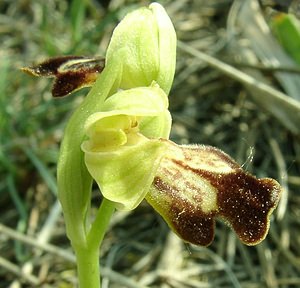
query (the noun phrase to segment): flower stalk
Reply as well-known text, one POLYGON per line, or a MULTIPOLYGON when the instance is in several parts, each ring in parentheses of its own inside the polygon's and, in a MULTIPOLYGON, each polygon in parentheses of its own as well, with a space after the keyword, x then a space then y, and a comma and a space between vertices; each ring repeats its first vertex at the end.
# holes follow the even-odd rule
POLYGON ((91 226, 91 228, 87 237, 86 245, 84 247, 81 245, 75 249, 77 264, 79 287, 83 287, 100 288, 100 278, 99 247, 103 239, 106 232, 112 215, 115 209, 114 204, 108 200, 104 198, 98 211, 95 219, 91 226))

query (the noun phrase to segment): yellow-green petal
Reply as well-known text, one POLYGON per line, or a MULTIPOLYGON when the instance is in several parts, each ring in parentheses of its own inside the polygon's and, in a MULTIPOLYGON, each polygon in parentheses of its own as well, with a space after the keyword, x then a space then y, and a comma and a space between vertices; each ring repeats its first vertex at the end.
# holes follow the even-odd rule
POLYGON ((169 138, 169 134, 171 129, 171 116, 168 110, 168 98, 162 89, 159 88, 157 84, 153 83, 150 87, 139 87, 120 91, 108 98, 103 105, 102 110, 103 112, 96 113, 89 117, 85 126, 87 131, 91 125, 100 118, 116 115, 127 115, 139 117, 139 131, 145 136, 149 138, 169 138))

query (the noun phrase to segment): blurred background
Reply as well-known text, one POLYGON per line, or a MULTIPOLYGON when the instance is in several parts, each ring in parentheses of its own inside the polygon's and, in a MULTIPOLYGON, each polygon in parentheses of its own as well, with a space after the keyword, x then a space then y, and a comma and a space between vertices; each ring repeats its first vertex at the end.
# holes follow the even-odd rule
MULTIPOLYGON (((216 146, 232 156, 248 171, 260 177, 276 178, 284 188, 282 199, 272 217, 270 231, 265 241, 254 247, 248 247, 240 243, 233 232, 221 222, 217 223, 214 243, 206 248, 185 244, 171 232, 163 220, 144 202, 131 213, 116 212, 101 249, 102 287, 167 288, 254 287, 300 287, 300 76, 299 1, 215 0, 160 0, 172 19, 178 38, 177 68, 173 88, 170 94, 170 108, 173 118, 172 140, 178 143, 199 143, 216 146)), ((87 93, 87 88, 61 99, 53 99, 51 93, 52 80, 34 78, 22 73, 19 69, 53 56, 67 55, 104 56, 113 29, 126 13, 141 6, 149 5, 150 1, 118 0, 105 1, 87 0, 35 0, 0 0, 0 287, 76 287, 76 272, 74 256, 65 233, 64 221, 57 201, 56 168, 60 144, 66 122, 87 93)), ((98 207, 102 197, 95 185, 92 206, 98 207)))

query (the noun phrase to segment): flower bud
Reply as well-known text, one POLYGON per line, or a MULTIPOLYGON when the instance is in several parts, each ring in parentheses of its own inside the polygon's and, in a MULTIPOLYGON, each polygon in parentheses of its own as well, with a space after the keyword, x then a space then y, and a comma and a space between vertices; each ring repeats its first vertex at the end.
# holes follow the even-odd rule
POLYGON ((170 91, 174 76, 176 59, 176 34, 171 21, 164 9, 159 3, 153 3, 147 8, 142 8, 129 13, 114 30, 106 55, 106 65, 109 65, 112 57, 120 57, 120 65, 123 65, 123 73, 120 88, 125 89, 150 85, 155 80, 167 95, 170 91))

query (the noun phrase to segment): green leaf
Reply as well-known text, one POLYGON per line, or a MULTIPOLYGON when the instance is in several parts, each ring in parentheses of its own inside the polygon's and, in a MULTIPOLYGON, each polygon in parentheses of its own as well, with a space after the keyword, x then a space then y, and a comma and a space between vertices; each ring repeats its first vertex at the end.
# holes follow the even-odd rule
POLYGON ((84 155, 80 147, 86 136, 85 135, 84 125, 87 118, 93 113, 100 110, 105 99, 115 91, 119 83, 119 77, 122 72, 122 67, 118 62, 118 57, 115 57, 105 68, 98 78, 96 82, 84 100, 71 117, 65 130, 65 135, 60 149, 60 153, 57 171, 58 183, 58 196, 63 209, 64 216, 66 224, 67 234, 71 241, 73 246, 80 245, 84 245, 86 238, 86 231, 88 230, 86 218, 90 203, 90 198, 92 179, 85 165, 84 159, 84 155))
POLYGON ((300 53, 299 55, 300 47, 300 25, 299 21, 294 15, 281 13, 271 19, 270 25, 274 34, 283 47, 290 56, 294 59, 296 63, 300 65, 300 53))

